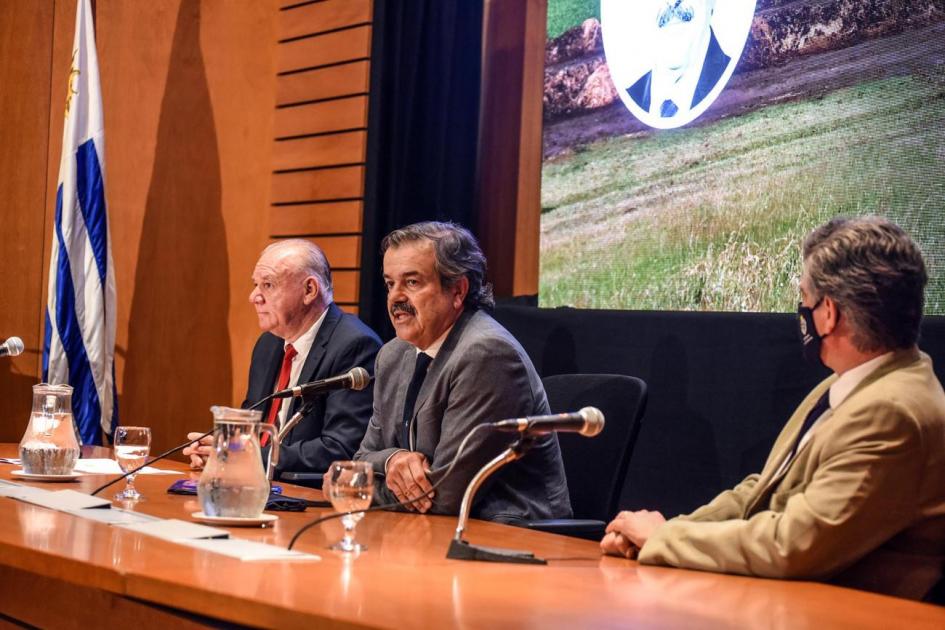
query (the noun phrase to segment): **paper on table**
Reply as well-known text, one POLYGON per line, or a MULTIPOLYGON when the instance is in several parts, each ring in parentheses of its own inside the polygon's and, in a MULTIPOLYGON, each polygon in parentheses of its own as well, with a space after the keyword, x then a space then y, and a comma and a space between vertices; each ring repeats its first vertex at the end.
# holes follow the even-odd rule
POLYGON ((67 511, 91 508, 111 508, 110 501, 72 490, 62 490, 53 492, 47 491, 40 493, 31 493, 24 495, 9 495, 26 502, 61 511, 67 511))
POLYGON ((233 557, 243 561, 292 560, 321 561, 319 556, 296 551, 272 545, 236 538, 227 539, 198 540, 178 541, 184 545, 211 552, 233 557))
POLYGON ((67 513, 83 518, 111 525, 128 525, 156 521, 161 520, 156 517, 129 510, 114 507, 111 509, 90 509, 66 510, 67 513))
POLYGON ((178 519, 167 519, 144 523, 126 524, 118 524, 117 526, 144 534, 179 543, 186 543, 194 539, 217 538, 225 538, 229 536, 229 531, 178 519))
POLYGON ((40 488, 18 484, 4 480, 0 480, 0 496, 5 496, 17 499, 23 499, 28 496, 46 494, 50 492, 40 488))
MULTIPOLYGON (((91 458, 89 459, 80 459, 76 461, 75 472, 90 474, 124 474, 116 461, 112 459, 100 458, 91 458)), ((160 469, 149 466, 141 470, 137 474, 171 475, 184 474, 179 471, 160 469)))

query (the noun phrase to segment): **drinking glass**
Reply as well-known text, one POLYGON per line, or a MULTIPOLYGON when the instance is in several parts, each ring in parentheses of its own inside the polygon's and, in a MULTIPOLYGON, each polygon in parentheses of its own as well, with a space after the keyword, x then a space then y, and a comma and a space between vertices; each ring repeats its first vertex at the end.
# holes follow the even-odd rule
MULTIPOLYGON (((151 439, 151 430, 147 427, 120 426, 115 429, 114 442, 114 448, 115 458, 123 472, 127 472, 146 463, 150 451, 151 439)), ((135 474, 126 477, 126 485, 124 489, 113 497, 117 500, 141 500, 142 496, 133 485, 135 474)))
POLYGON ((373 492, 373 469, 368 462, 336 461, 331 464, 328 473, 329 488, 328 497, 336 511, 346 513, 341 519, 345 529, 344 537, 330 548, 334 550, 346 552, 358 552, 368 548, 354 541, 356 526, 364 515, 363 510, 370 508, 373 492))

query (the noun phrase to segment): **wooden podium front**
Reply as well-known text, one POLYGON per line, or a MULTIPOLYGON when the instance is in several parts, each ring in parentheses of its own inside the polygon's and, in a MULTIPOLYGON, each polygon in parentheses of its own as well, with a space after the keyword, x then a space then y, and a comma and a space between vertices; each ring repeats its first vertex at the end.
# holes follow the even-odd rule
MULTIPOLYGON (((586 628, 591 627, 860 627, 945 628, 945 608, 810 582, 777 581, 644 566, 628 560, 601 556, 596 543, 473 520, 466 534, 471 543, 528 550, 550 561, 546 567, 447 560, 445 555, 457 521, 452 517, 389 513, 369 513, 358 526, 357 537, 369 549, 353 558, 326 549, 343 533, 339 521, 326 522, 303 535, 295 549, 321 555, 321 561, 241 562, 0 496, 0 624, 21 623, 42 627, 199 627, 242 626, 282 628, 343 627, 359 628, 496 627, 586 628)), ((187 519, 200 508, 195 497, 168 495, 165 490, 178 476, 139 476, 135 484, 147 498, 133 509, 164 518, 187 519)), ((282 513, 272 529, 229 528, 232 536, 285 546, 299 527, 327 510, 311 509, 303 513, 282 513)), ((70 488, 88 492, 107 480, 107 476, 87 476, 77 483, 41 485, 48 490, 70 488)), ((320 499, 318 491, 283 484, 285 495, 320 499)), ((16 457, 16 445, 1 445, 0 456, 16 457)), ((14 466, 0 463, 0 478, 9 479, 14 466)), ((159 467, 185 469, 181 464, 163 462, 159 467)), ((97 448, 87 456, 108 456, 108 452, 97 448)), ((121 484, 104 491, 113 495, 121 484)))

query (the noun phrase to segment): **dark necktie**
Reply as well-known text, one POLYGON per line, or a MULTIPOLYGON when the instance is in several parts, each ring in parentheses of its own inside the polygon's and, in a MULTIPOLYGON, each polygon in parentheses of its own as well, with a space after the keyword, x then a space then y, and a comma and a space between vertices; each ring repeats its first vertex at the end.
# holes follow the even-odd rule
MULTIPOLYGON (((275 390, 281 390, 287 388, 290 379, 292 363, 293 358, 298 354, 296 350, 291 344, 287 344, 285 348, 283 360, 280 372, 277 380, 275 390)), ((278 415, 281 408, 282 400, 280 397, 272 401, 268 417, 266 422, 275 425, 278 430, 278 415)), ((268 442, 268 434, 263 433, 260 442, 264 447, 268 442)))
POLYGON ((793 457, 797 451, 804 436, 810 429, 813 425, 824 413, 830 409, 829 398, 829 388, 815 404, 806 417, 802 425, 800 432, 789 457, 793 457))
POLYGON ((661 117, 666 118, 670 118, 674 116, 678 111, 678 107, 672 100, 668 99, 661 104, 660 113, 661 117))
POLYGON ((410 424, 414 414, 414 409, 418 395, 430 364, 433 358, 423 352, 417 354, 414 372, 408 387, 405 398, 403 416, 401 438, 401 448, 410 449, 410 424))

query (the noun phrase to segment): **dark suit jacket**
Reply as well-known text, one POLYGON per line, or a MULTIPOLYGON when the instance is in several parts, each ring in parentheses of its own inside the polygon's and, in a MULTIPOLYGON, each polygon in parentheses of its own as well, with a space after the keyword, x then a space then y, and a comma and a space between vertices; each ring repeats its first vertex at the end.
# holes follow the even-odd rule
MULTIPOLYGON (((463 440, 476 425, 497 420, 550 413, 543 386, 527 354, 509 332, 484 311, 465 312, 451 330, 428 371, 416 401, 412 427, 412 450, 425 454, 431 466, 430 480, 435 483, 443 476, 463 440)), ((479 491, 472 507, 472 517, 514 523, 523 519, 564 518, 572 516, 558 440, 553 434, 540 437, 534 447, 520 460, 501 469, 479 491)), ((355 458, 371 462, 376 476, 375 501, 383 504, 397 501, 386 485, 384 477, 386 461, 399 447, 405 395, 416 361, 416 347, 396 338, 385 345, 378 354, 374 410, 365 438, 355 458)), ((457 514, 466 488, 473 475, 515 439, 507 434, 480 432, 470 440, 451 474, 435 492, 432 513, 457 514)))
MULTIPOLYGON (((731 59, 721 48, 713 30, 710 29, 710 40, 706 55, 699 79, 689 109, 695 108, 709 93, 716 85, 728 66, 731 59)), ((643 76, 627 89, 628 94, 643 110, 649 111, 651 104, 651 88, 652 70, 643 76)))
MULTIPOLYGON (((371 385, 363 391, 339 390, 318 398, 313 410, 287 435, 280 454, 279 472, 324 472, 333 460, 350 460, 362 439, 371 413, 372 389, 371 385)), ((331 304, 314 340, 299 377, 299 384, 340 375, 358 365, 373 373, 375 358, 381 343, 377 335, 356 317, 343 312, 335 304, 331 304)), ((248 388, 244 408, 272 393, 284 354, 284 340, 269 333, 262 333, 254 347, 250 368, 248 388)), ((292 399, 288 417, 298 409, 301 399, 292 399)), ((271 401, 262 406, 262 418, 268 418, 271 401)))

